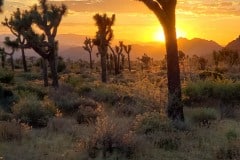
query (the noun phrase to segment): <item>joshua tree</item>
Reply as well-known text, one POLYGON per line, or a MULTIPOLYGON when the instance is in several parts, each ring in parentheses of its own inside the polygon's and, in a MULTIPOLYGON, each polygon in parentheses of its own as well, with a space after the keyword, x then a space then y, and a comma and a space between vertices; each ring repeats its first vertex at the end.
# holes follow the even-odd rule
MULTIPOLYGON (((26 18, 26 19, 32 23, 28 24, 27 22, 27 24, 24 28, 23 34, 27 41, 27 44, 37 53, 45 60, 43 62, 48 61, 50 66, 52 77, 52 86, 57 87, 58 87, 57 61, 58 49, 58 43, 55 39, 55 38, 57 34, 58 26, 59 26, 63 16, 66 12, 67 9, 65 5, 63 5, 59 7, 55 5, 51 4, 51 5, 47 4, 46 0, 39 0, 40 4, 40 6, 34 5, 31 9, 30 11, 25 11, 22 16, 26 18), (35 25, 40 31, 41 29, 42 34, 37 34, 40 33, 35 31, 35 25)), ((44 80, 47 80, 47 77, 45 77, 44 80)), ((46 73, 43 75, 47 75, 46 73)))
POLYGON ((90 63, 90 68, 93 69, 92 53, 93 47, 94 45, 92 39, 86 37, 86 40, 85 38, 83 49, 87 51, 89 53, 90 63))
POLYGON ((10 40, 10 39, 9 37, 5 37, 5 39, 4 43, 7 47, 11 49, 11 52, 6 52, 4 48, 3 49, 2 51, 5 52, 2 54, 7 55, 9 55, 10 56, 10 60, 12 71, 14 71, 14 61, 13 56, 15 52, 19 47, 18 45, 18 41, 16 40, 10 40))
POLYGON ((124 45, 124 49, 127 54, 128 66, 129 71, 131 71, 131 67, 130 54, 132 47, 131 45, 124 45))
POLYGON ((178 55, 178 51, 176 35, 175 21, 176 21, 175 11, 177 2, 177 0, 138 0, 144 3, 150 10, 152 10, 157 17, 163 27, 164 32, 165 36, 166 45, 167 59, 167 66, 168 88, 168 106, 167 110, 168 116, 170 119, 179 121, 184 121, 183 106, 181 100, 181 92, 180 73, 178 55))
POLYGON ((111 27, 113 26, 115 19, 115 15, 111 15, 113 16, 110 18, 105 14, 101 15, 99 14, 97 14, 93 17, 96 22, 97 28, 98 26, 98 31, 96 34, 96 39, 94 40, 94 44, 97 45, 99 54, 100 54, 101 58, 101 65, 102 73, 101 78, 102 76, 102 82, 106 83, 107 81, 107 66, 106 62, 107 60, 107 56, 108 48, 109 44, 113 37, 113 31, 111 27))
POLYGON ((122 56, 123 54, 122 55, 123 47, 123 43, 121 40, 119 43, 119 46, 115 46, 115 51, 110 45, 108 46, 112 53, 114 64, 115 74, 117 74, 115 75, 120 74, 121 65, 120 67, 120 60, 122 63, 121 57, 124 57, 122 56))
POLYGON ((11 32, 16 38, 18 45, 21 50, 22 54, 22 59, 24 71, 27 72, 27 64, 25 54, 25 48, 29 48, 29 45, 28 47, 26 39, 23 35, 25 32, 25 26, 27 26, 31 24, 31 22, 28 17, 24 17, 19 8, 13 14, 10 18, 10 19, 7 18, 6 17, 4 22, 2 22, 3 25, 9 28, 11 32))

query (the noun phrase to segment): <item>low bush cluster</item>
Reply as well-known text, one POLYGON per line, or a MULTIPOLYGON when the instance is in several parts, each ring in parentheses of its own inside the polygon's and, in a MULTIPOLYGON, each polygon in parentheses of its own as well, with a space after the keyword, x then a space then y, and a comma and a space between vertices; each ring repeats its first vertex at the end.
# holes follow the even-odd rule
POLYGON ((76 93, 72 87, 67 85, 62 85, 56 90, 54 89, 50 91, 49 96, 50 99, 53 100, 53 101, 58 109, 65 114, 71 114, 75 113, 78 109, 78 108, 81 104, 81 100, 80 96, 76 93))
POLYGON ((0 83, 4 83, 8 84, 13 83, 14 77, 14 73, 10 71, 4 69, 0 69, 0 83))
POLYGON ((36 128, 40 127, 44 127, 47 125, 49 117, 51 117, 52 116, 51 111, 49 111, 47 107, 45 107, 41 101, 39 101, 37 97, 33 96, 29 96, 29 97, 22 98, 18 103, 13 106, 13 113, 16 118, 22 123, 25 123, 33 127, 37 127, 36 128))

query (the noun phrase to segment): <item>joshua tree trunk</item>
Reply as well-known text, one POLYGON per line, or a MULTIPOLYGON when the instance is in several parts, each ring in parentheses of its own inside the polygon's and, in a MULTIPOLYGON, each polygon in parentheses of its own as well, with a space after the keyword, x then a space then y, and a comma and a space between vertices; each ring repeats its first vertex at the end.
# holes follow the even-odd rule
POLYGON ((55 54, 49 54, 51 55, 48 60, 49 62, 51 72, 52 82, 52 86, 56 88, 58 88, 59 84, 58 85, 58 80, 57 65, 57 59, 55 54))
POLYGON ((23 64, 24 72, 27 72, 28 71, 27 66, 26 58, 25 55, 25 51, 23 47, 21 47, 22 57, 23 64))
POLYGON ((10 55, 10 60, 12 71, 14 71, 15 70, 14 63, 13 55, 10 55))
POLYGON ((175 21, 176 17, 175 16, 175 12, 177 1, 177 0, 140 0, 141 1, 151 10, 152 10, 157 17, 160 23, 162 24, 165 36, 166 45, 167 59, 167 65, 168 87, 168 104, 167 113, 169 118, 175 121, 184 121, 183 106, 181 100, 181 92, 180 73, 178 56, 178 52, 176 34, 175 21))
POLYGON ((93 66, 92 55, 93 54, 89 53, 90 59, 90 69, 93 69, 93 66))
POLYGON ((178 55, 178 50, 176 36, 176 32, 175 25, 170 25, 166 27, 165 26, 164 30, 166 41, 167 61, 167 66, 168 70, 167 74, 168 80, 168 92, 169 90, 168 99, 169 97, 168 104, 168 117, 169 117, 174 120, 179 120, 184 121, 183 110, 183 106, 181 102, 181 90, 180 77, 180 73, 178 55))
POLYGON ((106 83, 107 81, 107 65, 106 58, 107 48, 105 46, 101 46, 104 48, 100 54, 101 54, 101 63, 102 75, 101 73, 102 82, 106 83))
POLYGON ((127 54, 128 58, 128 68, 130 72, 131 70, 131 65, 130 58, 130 54, 127 54))
POLYGON ((47 87, 49 85, 48 80, 48 70, 47 63, 47 59, 42 58, 42 68, 43 74, 44 86, 47 87))

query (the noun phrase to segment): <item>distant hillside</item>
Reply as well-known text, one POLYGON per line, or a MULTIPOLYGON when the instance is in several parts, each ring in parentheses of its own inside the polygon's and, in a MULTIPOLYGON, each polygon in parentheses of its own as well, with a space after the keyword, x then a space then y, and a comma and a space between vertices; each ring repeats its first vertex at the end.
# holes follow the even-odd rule
POLYGON ((179 38, 178 40, 178 44, 179 50, 181 50, 187 54, 190 55, 200 55, 205 56, 210 54, 214 51, 212 50, 219 50, 223 47, 217 43, 213 41, 209 41, 204 39, 196 38, 189 40, 185 38, 179 38))
POLYGON ((227 48, 229 49, 238 51, 239 54, 240 52, 240 35, 239 37, 227 44, 226 47, 227 48))
MULTIPOLYGON (((73 60, 77 60, 80 59, 84 60, 88 60, 88 54, 82 47, 84 41, 86 36, 82 35, 70 34, 59 34, 56 38, 59 42, 59 55, 65 58, 69 58, 73 60)), ((178 44, 179 50, 181 50, 184 52, 189 55, 200 55, 205 56, 211 54, 213 50, 220 50, 222 47, 218 44, 215 42, 197 38, 189 40, 190 39, 183 38, 179 38, 178 40, 178 44)), ((132 44, 132 50, 131 59, 136 59, 136 58, 141 56, 145 53, 156 60, 162 59, 166 52, 165 49, 165 44, 160 42, 150 42, 148 43, 142 43, 132 44)), ((28 56, 32 56, 37 55, 34 51, 30 50, 28 50, 26 55, 28 56)), ((8 35, 0 35, 0 45, 3 46, 2 42, 3 42, 5 36, 10 36, 8 35)), ((93 52, 93 57, 96 61, 96 55, 97 51, 96 46, 93 52)), ((112 43, 112 44, 116 44, 119 40, 115 39, 112 43)), ((18 53, 14 56, 19 58, 22 54, 18 53)), ((128 44, 130 43, 125 41, 123 41, 128 44)))

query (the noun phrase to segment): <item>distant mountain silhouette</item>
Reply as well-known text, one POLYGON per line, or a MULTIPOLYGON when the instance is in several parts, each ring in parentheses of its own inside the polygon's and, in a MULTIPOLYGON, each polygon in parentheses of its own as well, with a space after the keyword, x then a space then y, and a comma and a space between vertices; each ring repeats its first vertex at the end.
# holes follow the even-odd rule
MULTIPOLYGON (((70 34, 59 34, 56 38, 59 42, 59 55, 65 58, 69 58, 73 60, 79 60, 77 59, 87 60, 88 62, 89 57, 88 52, 85 51, 82 47, 84 41, 86 36, 82 35, 70 34)), ((178 44, 179 50, 181 50, 185 53, 189 55, 200 55, 205 56, 210 54, 215 50, 219 50, 223 47, 213 41, 209 41, 204 39, 196 38, 190 40, 185 38, 179 38, 178 40, 178 44)), ((135 43, 132 43, 132 48, 131 57, 132 61, 138 57, 140 57, 145 53, 156 60, 162 59, 164 57, 165 53, 165 44, 161 42, 154 42, 144 43, 139 42, 135 43)), ((2 42, 3 42, 5 36, 9 36, 12 37, 14 36, 4 34, 6 35, 0 35, 0 46, 3 46, 2 42)), ((28 56, 37 56, 37 55, 34 51, 30 50, 28 50, 26 54, 28 56)), ((96 61, 96 55, 97 51, 96 47, 93 48, 95 48, 93 52, 93 57, 96 61)), ((113 40, 112 44, 117 44, 119 40, 115 39, 117 40, 113 40)), ((15 57, 20 57, 21 55, 22 54, 16 53, 15 57)), ((129 44, 129 42, 123 41, 127 44, 129 44)))
POLYGON ((239 54, 240 52, 240 36, 234 40, 230 42, 226 45, 226 48, 236 51, 238 51, 239 54))

